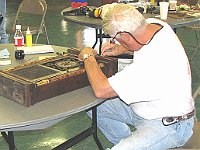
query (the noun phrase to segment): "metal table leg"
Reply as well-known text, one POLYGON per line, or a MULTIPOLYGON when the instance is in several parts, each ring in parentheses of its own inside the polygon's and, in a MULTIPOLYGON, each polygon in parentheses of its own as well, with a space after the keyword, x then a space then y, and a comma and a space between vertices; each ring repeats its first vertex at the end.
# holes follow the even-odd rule
POLYGON ((92 110, 92 127, 89 128, 85 130, 79 134, 63 143, 52 149, 55 150, 65 150, 80 142, 81 141, 90 136, 93 135, 93 137, 99 149, 99 150, 103 150, 103 147, 99 139, 98 140, 97 131, 97 106, 94 107, 89 110, 92 110))
MULTIPOLYGON (((52 149, 55 150, 65 150, 80 142, 81 141, 90 136, 93 135, 93 137, 99 149, 99 150, 103 150, 103 147, 99 139, 98 140, 97 131, 97 106, 94 107, 89 110, 92 110, 92 126, 85 130, 79 134, 63 143, 56 147, 52 149)), ((6 135, 6 132, 1 132, 2 135, 4 139, 5 139, 9 146, 9 150, 17 150, 17 149, 15 145, 13 131, 9 131, 6 135)))
POLYGON ((9 150, 17 150, 16 146, 15 145, 13 131, 8 131, 8 134, 5 133, 7 132, 1 132, 1 134, 8 144, 9 146, 9 150))
POLYGON ((101 49, 103 41, 103 37, 102 30, 99 30, 99 43, 100 41, 99 46, 99 54, 101 54, 101 49))
POLYGON ((98 42, 99 39, 99 54, 101 54, 101 49, 103 41, 103 38, 111 38, 107 35, 103 34, 102 29, 95 29, 96 33, 96 37, 94 45, 93 44, 92 48, 96 48, 95 47, 98 42))
POLYGON ((95 36, 96 39, 94 45, 91 47, 94 49, 98 41, 98 29, 95 29, 96 33, 95 31, 96 37, 95 36))
POLYGON ((99 149, 99 150, 103 150, 103 147, 97 135, 97 107, 94 107, 92 110, 92 127, 94 128, 93 137, 94 138, 97 145, 99 149))
POLYGON ((177 28, 173 28, 173 30, 175 33, 176 35, 177 31, 177 28))

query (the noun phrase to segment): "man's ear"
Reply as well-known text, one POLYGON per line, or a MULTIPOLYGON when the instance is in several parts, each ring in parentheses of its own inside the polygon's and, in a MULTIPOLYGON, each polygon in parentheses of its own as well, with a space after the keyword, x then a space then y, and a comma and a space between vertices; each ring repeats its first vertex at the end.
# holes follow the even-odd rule
POLYGON ((126 41, 129 41, 130 39, 130 35, 126 33, 125 34, 124 32, 120 34, 121 38, 122 39, 126 41))

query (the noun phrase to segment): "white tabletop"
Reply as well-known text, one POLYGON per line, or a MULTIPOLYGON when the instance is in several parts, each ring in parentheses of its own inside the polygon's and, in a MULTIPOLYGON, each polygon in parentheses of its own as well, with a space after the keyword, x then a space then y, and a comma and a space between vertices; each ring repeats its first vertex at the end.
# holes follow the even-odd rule
MULTIPOLYGON (((35 105, 28 107, 23 106, 13 101, 0 96, 0 131, 11 131, 30 130, 41 129, 46 128, 64 119, 73 114, 86 110, 103 102, 101 99, 97 99, 94 95, 92 90, 90 86, 88 86, 83 88, 58 96, 51 98, 35 104, 35 105)), ((13 49, 13 44, 0 44, 0 50, 7 47, 11 52, 13 49)), ((24 62, 32 58, 31 61, 39 58, 35 55, 26 55, 24 62)), ((52 47, 57 51, 65 51, 67 48, 56 46, 52 47)), ((16 64, 21 62, 12 59, 16 64)), ((44 55, 56 55, 54 54, 41 54, 44 55)), ((0 66, 1 69, 5 67, 0 66)))

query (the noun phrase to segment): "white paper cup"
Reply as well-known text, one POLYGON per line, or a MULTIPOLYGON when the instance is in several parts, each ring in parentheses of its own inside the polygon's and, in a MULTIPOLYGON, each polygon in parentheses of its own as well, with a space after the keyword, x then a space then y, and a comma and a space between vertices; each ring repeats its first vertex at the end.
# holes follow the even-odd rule
POLYGON ((172 0, 174 1, 170 0, 169 3, 169 10, 176 10, 177 6, 177 1, 172 0))
POLYGON ((170 2, 159 2, 160 8, 160 19, 163 20, 167 20, 168 11, 169 3, 170 2))

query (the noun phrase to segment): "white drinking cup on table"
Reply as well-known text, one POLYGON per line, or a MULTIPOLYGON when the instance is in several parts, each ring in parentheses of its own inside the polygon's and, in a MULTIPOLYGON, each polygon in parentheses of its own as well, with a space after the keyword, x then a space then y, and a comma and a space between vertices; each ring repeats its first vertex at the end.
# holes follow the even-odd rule
POLYGON ((177 0, 169 0, 169 10, 175 11, 177 8, 177 0))
POLYGON ((169 6, 169 2, 159 2, 160 8, 160 19, 163 20, 167 20, 168 10, 169 6))

